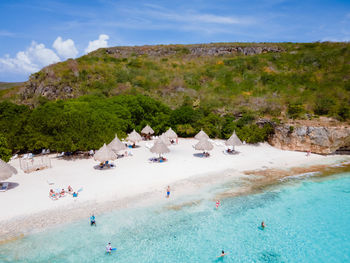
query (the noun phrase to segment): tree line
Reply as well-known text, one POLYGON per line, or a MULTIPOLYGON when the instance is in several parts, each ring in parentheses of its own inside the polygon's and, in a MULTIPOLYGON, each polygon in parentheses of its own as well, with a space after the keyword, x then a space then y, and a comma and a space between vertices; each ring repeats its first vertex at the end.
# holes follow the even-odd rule
POLYGON ((43 100, 42 104, 32 109, 25 105, 19 105, 6 101, 0 103, 0 157, 7 162, 13 153, 34 152, 43 149, 60 152, 86 151, 92 149, 98 149, 106 142, 110 142, 116 134, 121 138, 126 137, 127 133, 134 129, 139 132, 145 125, 149 124, 157 135, 172 127, 180 137, 192 137, 202 128, 210 137, 227 139, 235 129, 239 137, 249 143, 254 143, 265 141, 273 129, 270 125, 260 127, 254 123, 255 116, 248 112, 244 113, 239 119, 232 115, 220 115, 215 113, 209 108, 199 106, 195 107, 186 100, 178 108, 172 109, 160 102, 147 96, 141 95, 122 95, 111 97, 106 97, 102 95, 87 95, 75 99, 51 101, 43 100))

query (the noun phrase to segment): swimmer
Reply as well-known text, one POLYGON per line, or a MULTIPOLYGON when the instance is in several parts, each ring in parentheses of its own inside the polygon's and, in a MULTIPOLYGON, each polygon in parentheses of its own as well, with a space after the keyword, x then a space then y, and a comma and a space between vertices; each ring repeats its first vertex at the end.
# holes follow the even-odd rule
POLYGON ((167 189, 167 196, 165 197, 169 198, 170 196, 170 186, 168 186, 167 189))
POLYGON ((265 221, 262 221, 261 226, 261 227, 263 230, 266 226, 264 222, 265 221))
POLYGON ((222 250, 221 255, 216 258, 222 258, 228 254, 229 253, 225 253, 224 250, 222 250))
POLYGON ((109 244, 106 246, 106 252, 110 254, 111 254, 112 250, 111 243, 107 243, 109 244))
POLYGON ((90 223, 92 227, 92 225, 96 226, 96 222, 94 214, 92 214, 92 216, 90 218, 90 223))
POLYGON ((216 208, 217 210, 220 205, 220 200, 217 200, 216 203, 216 208))

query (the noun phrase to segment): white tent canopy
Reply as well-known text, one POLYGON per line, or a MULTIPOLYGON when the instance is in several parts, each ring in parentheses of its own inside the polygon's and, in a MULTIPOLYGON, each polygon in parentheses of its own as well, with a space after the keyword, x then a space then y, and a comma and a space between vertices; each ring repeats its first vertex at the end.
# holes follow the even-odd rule
POLYGON ((232 135, 230 137, 225 143, 226 146, 239 146, 243 145, 241 141, 236 134, 235 131, 234 131, 232 135))
POLYGON ((171 127, 165 132, 165 135, 170 139, 174 139, 178 138, 177 134, 173 131, 171 127))
POLYGON ((0 181, 2 181, 6 180, 12 176, 13 174, 17 174, 17 170, 9 164, 0 159, 0 181))
POLYGON ((146 125, 141 131, 142 134, 150 134, 148 135, 154 134, 154 130, 148 125, 146 125))
POLYGON ((110 149, 116 153, 118 153, 118 152, 126 149, 126 147, 124 143, 120 141, 117 135, 116 135, 114 139, 107 145, 110 149))
POLYGON ((135 143, 142 140, 142 139, 141 135, 134 130, 128 135, 129 136, 125 139, 128 141, 135 143))
POLYGON ((165 153, 169 153, 170 151, 170 150, 166 145, 161 139, 157 139, 159 140, 156 140, 153 146, 153 147, 150 148, 150 151, 153 153, 159 154, 160 155, 165 153))
POLYGON ((117 154, 104 144, 99 150, 95 152, 94 159, 101 162, 105 162, 110 160, 114 160, 118 158, 117 154))
POLYGON ((198 140, 205 139, 207 139, 208 141, 209 137, 202 129, 200 132, 196 134, 194 138, 198 140))
POLYGON ((197 150, 202 151, 209 151, 213 149, 214 148, 213 144, 206 139, 202 139, 193 147, 197 150))

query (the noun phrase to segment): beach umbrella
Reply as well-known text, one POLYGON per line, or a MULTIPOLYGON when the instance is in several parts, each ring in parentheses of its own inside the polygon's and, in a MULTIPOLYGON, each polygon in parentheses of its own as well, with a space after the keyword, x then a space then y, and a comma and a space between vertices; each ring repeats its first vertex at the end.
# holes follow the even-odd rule
POLYGON ((94 159, 101 162, 105 162, 110 160, 114 160, 118 158, 117 154, 112 150, 104 144, 99 150, 95 152, 94 157, 94 159))
POLYGON ((158 137, 163 141, 165 145, 170 146, 171 144, 170 140, 166 135, 164 132, 163 134, 158 137))
POLYGON ((120 141, 117 135, 116 135, 114 139, 107 145, 110 149, 116 153, 120 151, 125 150, 127 148, 124 143, 120 141))
POLYGON ((225 145, 228 146, 239 146, 243 145, 241 141, 236 134, 235 131, 234 131, 230 138, 225 142, 225 145))
POLYGON ((204 139, 208 140, 209 138, 209 136, 202 130, 197 134, 196 134, 194 138, 198 140, 204 139))
POLYGON ((17 170, 14 167, 0 159, 0 181, 4 181, 11 177, 13 174, 17 174, 17 170))
POLYGON ((208 151, 212 150, 214 146, 213 145, 213 144, 206 139, 202 139, 193 147, 197 150, 202 151, 208 151))
POLYGON ((170 150, 164 142, 160 139, 159 139, 155 141, 154 145, 150 149, 151 152, 154 153, 161 155, 161 154, 170 152, 170 150))
POLYGON ((148 135, 154 134, 154 130, 148 125, 146 125, 141 131, 142 134, 150 134, 148 135))
POLYGON ((178 137, 176 133, 173 131, 171 127, 165 132, 165 135, 170 139, 176 139, 178 137))
POLYGON ((141 135, 134 130, 128 135, 129 136, 125 139, 128 141, 132 141, 131 142, 135 143, 142 140, 142 139, 141 135))

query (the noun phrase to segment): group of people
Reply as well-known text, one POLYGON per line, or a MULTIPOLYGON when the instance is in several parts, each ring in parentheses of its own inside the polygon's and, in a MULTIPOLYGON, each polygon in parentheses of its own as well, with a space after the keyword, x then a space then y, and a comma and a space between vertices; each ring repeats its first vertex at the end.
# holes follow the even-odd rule
POLYGON ((70 194, 74 197, 78 197, 78 193, 72 190, 74 189, 69 185, 66 191, 63 187, 61 191, 58 191, 56 192, 52 189, 50 189, 49 193, 49 197, 54 200, 58 200, 58 198, 61 198, 66 196, 66 194, 70 194))

